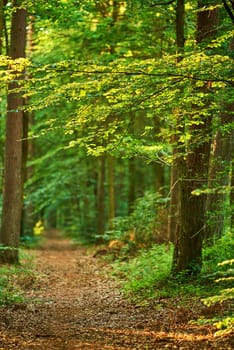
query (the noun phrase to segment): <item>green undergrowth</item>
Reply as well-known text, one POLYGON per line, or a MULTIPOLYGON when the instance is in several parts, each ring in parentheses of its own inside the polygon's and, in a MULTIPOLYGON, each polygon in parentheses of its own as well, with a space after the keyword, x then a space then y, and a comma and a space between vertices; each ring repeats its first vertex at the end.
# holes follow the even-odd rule
MULTIPOLYGON (((203 268, 200 275, 190 277, 186 274, 171 275, 171 270, 173 247, 164 245, 154 245, 149 249, 145 249, 139 250, 137 256, 131 258, 125 261, 121 260, 116 260, 112 265, 113 269, 112 273, 121 285, 123 291, 126 296, 135 302, 147 304, 153 300, 161 298, 171 300, 179 297, 180 303, 187 303, 188 298, 195 298, 201 301, 205 306, 210 307, 217 304, 226 306, 231 303, 234 297, 234 290, 233 286, 234 278, 234 260, 230 258, 233 257, 234 245, 233 234, 227 233, 212 246, 203 247, 203 268)), ((229 306, 222 316, 217 318, 213 318, 213 322, 219 330, 228 327, 233 327, 234 316, 229 306)))
POLYGON ((188 297, 188 295, 199 297, 202 296, 209 295, 211 282, 207 281, 204 281, 202 275, 198 278, 190 277, 182 273, 176 276, 171 276, 171 270, 173 250, 173 245, 163 245, 154 245, 149 249, 143 249, 138 252, 138 255, 126 261, 118 260, 112 264, 114 277, 120 282, 123 291, 126 296, 131 299, 138 302, 144 301, 145 302, 158 298, 175 298, 179 296, 183 299, 188 297))
POLYGON ((34 283, 36 278, 35 273, 33 269, 33 256, 26 254, 24 250, 20 250, 20 264, 16 265, 0 265, 0 306, 8 305, 18 303, 22 303, 26 301, 25 294, 25 290, 31 287, 34 283))
POLYGON ((200 276, 195 276, 189 277, 185 274, 181 273, 176 276, 171 276, 171 270, 173 249, 172 245, 156 244, 150 248, 137 250, 137 255, 125 260, 120 254, 120 259, 113 262, 113 275, 119 280, 126 295, 133 298, 162 297, 173 297, 177 295, 183 295, 191 294, 203 297, 207 296, 223 288, 224 284, 228 282, 233 274, 233 270, 227 265, 221 262, 232 258, 234 249, 233 234, 227 233, 212 246, 205 247, 203 250, 203 267, 200 276), (219 278, 219 284, 214 281, 219 278))
POLYGON ((124 293, 129 297, 134 299, 149 298, 156 296, 157 292, 155 288, 158 283, 166 280, 170 273, 172 256, 172 246, 160 245, 154 245, 149 249, 142 249, 138 251, 138 255, 126 261, 117 261, 112 264, 113 268, 113 274, 121 283, 124 293))
POLYGON ((21 237, 20 241, 20 245, 22 248, 31 249, 37 248, 38 246, 41 242, 43 238, 41 237, 43 236, 35 235, 26 235, 22 237, 21 237))

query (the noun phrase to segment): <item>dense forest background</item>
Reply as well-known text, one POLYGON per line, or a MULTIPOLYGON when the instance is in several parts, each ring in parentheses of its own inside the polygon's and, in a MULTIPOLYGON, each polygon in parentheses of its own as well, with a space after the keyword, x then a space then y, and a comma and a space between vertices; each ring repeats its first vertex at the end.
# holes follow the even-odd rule
POLYGON ((85 1, 57 0, 32 2, 34 1, 0 1, 1 99, 0 140, 1 197, 2 219, 1 225, 2 261, 17 262, 19 242, 29 239, 42 227, 62 229, 79 241, 101 243, 116 240, 135 247, 146 247, 154 243, 172 243, 174 247, 172 270, 176 273, 184 270, 193 275, 201 271, 202 264, 202 247, 206 244, 211 245, 224 235, 230 234, 233 223, 233 174, 232 169, 233 147, 233 26, 234 18, 233 1, 192 1, 90 0, 85 1))

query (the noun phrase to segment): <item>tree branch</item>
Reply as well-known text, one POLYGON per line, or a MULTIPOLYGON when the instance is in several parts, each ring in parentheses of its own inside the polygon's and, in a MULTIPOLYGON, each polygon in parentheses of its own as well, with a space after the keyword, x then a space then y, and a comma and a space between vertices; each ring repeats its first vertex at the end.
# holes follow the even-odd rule
POLYGON ((159 2, 151 5, 151 7, 162 5, 169 5, 177 1, 175 0, 170 0, 166 2, 159 2))
MULTIPOLYGON (((226 10, 228 14, 231 19, 233 24, 234 24, 234 12, 233 14, 232 10, 227 3, 227 2, 226 0, 222 0, 224 7, 226 10)), ((231 0, 230 1, 232 5, 232 9, 234 6, 234 2, 231 0)))

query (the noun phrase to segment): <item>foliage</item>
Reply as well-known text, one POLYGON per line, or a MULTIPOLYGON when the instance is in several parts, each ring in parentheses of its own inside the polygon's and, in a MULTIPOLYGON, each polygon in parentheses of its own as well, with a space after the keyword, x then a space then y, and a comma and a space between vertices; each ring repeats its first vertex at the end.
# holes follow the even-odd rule
POLYGON ((20 247, 26 248, 28 249, 32 249, 38 247, 38 245, 41 239, 42 238, 34 235, 28 235, 24 234, 20 239, 20 247))
POLYGON ((233 258, 234 244, 234 236, 233 232, 226 232, 221 238, 216 241, 214 245, 210 246, 209 245, 204 247, 203 252, 203 264, 202 273, 207 276, 212 277, 212 274, 217 271, 217 265, 221 262, 219 261, 224 261, 229 260, 233 258))
POLYGON ((148 245, 154 242, 160 243, 161 242, 166 242, 167 240, 166 233, 167 235, 167 228, 165 228, 166 216, 166 207, 168 202, 168 198, 163 198, 160 193, 152 192, 147 191, 143 197, 137 199, 133 207, 133 211, 130 217, 130 222, 135 232, 135 238, 137 243, 143 243, 148 245))
POLYGON ((26 289, 32 286, 35 280, 35 276, 32 270, 32 259, 27 255, 21 251, 21 258, 22 264, 17 266, 10 266, 6 265, 0 267, 0 305, 3 305, 17 303, 21 303, 25 301, 24 293, 25 289, 26 289))
POLYGON ((124 292, 132 298, 141 300, 153 297, 175 297, 179 295, 185 297, 189 295, 198 297, 206 300, 206 304, 213 301, 229 300, 233 295, 233 289, 230 288, 224 289, 224 284, 231 284, 233 281, 233 269, 227 269, 229 263, 233 263, 230 257, 233 256, 233 236, 230 234, 227 235, 218 240, 214 246, 204 248, 204 260, 203 269, 200 277, 195 279, 187 276, 186 272, 173 277, 171 275, 172 247, 167 247, 163 245, 154 245, 149 249, 144 249, 139 251, 136 257, 132 258, 127 261, 116 261, 113 265, 113 272, 117 279, 121 282, 124 292), (227 260, 217 266, 217 262, 221 258, 227 260), (218 278, 220 286, 213 281, 218 278), (221 293, 217 296, 213 297, 213 293, 221 293))
POLYGON ((115 239, 132 244, 133 242, 138 246, 144 245, 149 246, 156 242, 167 242, 165 225, 166 213, 166 209, 165 209, 168 199, 162 197, 161 193, 146 191, 143 197, 138 197, 133 205, 132 213, 126 217, 114 217, 113 224, 114 229, 106 231, 103 238, 109 241, 115 239))
POLYGON ((131 259, 127 262, 116 262, 113 266, 113 272, 116 277, 123 282, 123 288, 126 294, 131 297, 138 297, 143 295, 143 298, 152 297, 157 295, 157 283, 167 279, 170 273, 172 254, 172 247, 167 247, 164 245, 154 245, 149 249, 143 249, 139 252, 137 257, 131 259))
MULTIPOLYGON (((210 306, 219 303, 221 304, 234 299, 234 290, 233 286, 234 278, 234 269, 231 267, 234 263, 234 259, 226 260, 218 264, 218 266, 221 270, 222 274, 219 273, 219 278, 215 279, 215 283, 221 283, 222 287, 221 291, 217 294, 203 299, 204 305, 210 306)), ((223 318, 217 321, 217 319, 213 319, 213 322, 219 331, 216 333, 220 335, 228 333, 234 331, 234 316, 233 311, 227 316, 223 316, 223 318)))

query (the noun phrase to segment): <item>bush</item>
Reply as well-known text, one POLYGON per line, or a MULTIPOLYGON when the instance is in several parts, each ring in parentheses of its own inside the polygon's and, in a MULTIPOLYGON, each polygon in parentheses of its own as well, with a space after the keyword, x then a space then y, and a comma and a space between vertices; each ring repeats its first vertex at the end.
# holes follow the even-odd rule
POLYGON ((155 296, 155 286, 160 282, 167 279, 170 273, 171 268, 172 254, 172 247, 168 247, 164 245, 155 245, 150 249, 142 249, 139 253, 137 257, 133 258, 127 262, 121 262, 119 261, 113 264, 113 273, 118 279, 122 281, 123 289, 126 295, 133 297, 138 296, 145 298, 155 296))
MULTIPOLYGON (((208 306, 216 304, 221 304, 232 301, 234 298, 234 290, 233 286, 234 278, 234 270, 232 267, 234 264, 234 259, 230 259, 222 262, 218 264, 217 275, 219 274, 222 277, 215 279, 215 283, 220 283, 224 286, 225 284, 226 286, 222 288, 218 294, 202 299, 203 303, 208 306)), ((225 315, 220 319, 214 318, 212 323, 217 327, 219 335, 224 333, 228 333, 234 331, 234 314, 232 310, 229 315, 225 315)))
POLYGON ((234 236, 233 232, 228 232, 222 236, 213 246, 205 246, 203 250, 203 264, 202 273, 206 275, 212 274, 216 274, 218 272, 217 265, 221 262, 219 261, 224 261, 229 260, 233 258, 234 246, 234 236))
MULTIPOLYGON (((0 267, 0 305, 4 305, 24 302, 25 300, 24 294, 24 290, 31 287, 35 280, 35 275, 32 269, 32 261, 28 259, 28 255, 25 259, 25 255, 23 258, 25 260, 22 265, 12 266, 7 265, 0 267)), ((20 252, 21 256, 22 258, 22 252, 20 252)))
POLYGON ((104 232, 106 233, 101 238, 108 242, 112 240, 119 240, 126 243, 134 241, 136 245, 145 246, 150 246, 154 243, 162 243, 167 241, 166 227, 165 227, 167 220, 166 204, 168 200, 164 198, 158 193, 146 192, 144 196, 137 199, 134 205, 132 214, 126 217, 116 217, 113 221, 112 225, 115 229, 104 232))

